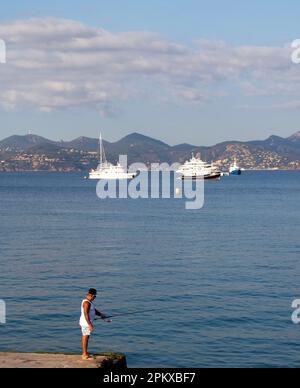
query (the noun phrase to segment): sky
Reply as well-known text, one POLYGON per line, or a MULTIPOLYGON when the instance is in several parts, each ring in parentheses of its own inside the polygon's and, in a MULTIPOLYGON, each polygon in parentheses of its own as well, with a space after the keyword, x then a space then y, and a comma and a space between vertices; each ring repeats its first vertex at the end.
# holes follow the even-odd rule
POLYGON ((105 140, 114 141, 132 132, 139 132, 162 140, 170 144, 189 143, 199 145, 210 145, 226 140, 244 140, 263 139, 273 134, 286 137, 300 130, 299 118, 300 108, 300 64, 293 64, 291 42, 300 37, 299 17, 300 5, 296 0, 243 2, 235 0, 152 0, 147 2, 138 0, 34 1, 11 1, 1 6, 0 21, 0 39, 6 43, 6 64, 0 63, 0 139, 15 134, 25 134, 29 131, 48 138, 69 140, 81 136, 97 137, 101 129, 105 140))

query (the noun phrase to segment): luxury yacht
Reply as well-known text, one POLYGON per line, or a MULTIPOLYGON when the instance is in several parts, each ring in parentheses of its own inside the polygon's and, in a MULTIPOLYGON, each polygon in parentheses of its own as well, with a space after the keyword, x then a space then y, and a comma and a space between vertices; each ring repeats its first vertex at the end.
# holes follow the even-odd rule
POLYGON ((221 175, 221 171, 216 167, 212 164, 209 164, 203 161, 199 158, 192 155, 192 158, 179 168, 176 172, 182 175, 182 179, 205 179, 207 180, 220 179, 221 175))

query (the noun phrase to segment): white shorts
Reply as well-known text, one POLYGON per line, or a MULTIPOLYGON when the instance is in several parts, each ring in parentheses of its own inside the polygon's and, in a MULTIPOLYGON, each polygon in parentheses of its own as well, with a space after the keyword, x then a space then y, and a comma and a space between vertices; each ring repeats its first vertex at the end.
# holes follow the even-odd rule
POLYGON ((82 331, 82 335, 85 336, 89 336, 91 335, 91 331, 90 331, 89 327, 87 327, 81 326, 82 331))

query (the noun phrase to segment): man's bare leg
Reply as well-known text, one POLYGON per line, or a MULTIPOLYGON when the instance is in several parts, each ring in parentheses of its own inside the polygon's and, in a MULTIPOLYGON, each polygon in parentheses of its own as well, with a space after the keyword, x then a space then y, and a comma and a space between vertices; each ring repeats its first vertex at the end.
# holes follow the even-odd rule
POLYGON ((83 350, 82 357, 83 359, 87 359, 88 357, 88 350, 89 336, 82 336, 82 352, 83 350))

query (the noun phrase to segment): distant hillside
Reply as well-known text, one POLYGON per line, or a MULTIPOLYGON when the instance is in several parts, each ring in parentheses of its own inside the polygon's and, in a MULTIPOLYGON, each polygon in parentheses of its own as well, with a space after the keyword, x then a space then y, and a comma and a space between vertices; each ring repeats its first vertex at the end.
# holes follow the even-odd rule
MULTIPOLYGON (((181 163, 190 158, 192 153, 200 154, 201 158, 209 162, 213 161, 223 168, 227 168, 234 158, 237 158, 241 166, 247 169, 262 168, 300 168, 300 131, 287 138, 276 136, 271 136, 267 139, 262 141, 251 141, 247 142, 231 141, 223 142, 210 147, 196 146, 184 143, 176 146, 171 146, 161 141, 136 133, 131 134, 114 143, 104 142, 105 151, 109 161, 116 162, 121 154, 128 155, 128 163, 139 162, 149 163, 164 162, 172 163, 177 162, 181 163)), ((55 142, 36 135, 27 135, 25 136, 12 136, 0 142, 0 153, 1 159, 11 158, 16 154, 31 154, 44 155, 67 161, 72 169, 72 161, 76 164, 77 169, 84 169, 86 165, 94 167, 97 162, 96 154, 99 149, 99 140, 82 136, 70 142, 55 142), (85 158, 84 153, 91 156, 85 158)))
POLYGON ((64 149, 61 147, 51 143, 40 143, 42 144, 37 144, 33 146, 26 148, 26 153, 29 154, 35 155, 39 155, 56 156, 64 152, 64 149))
POLYGON ((114 160, 118 159, 119 155, 128 155, 129 162, 135 162, 146 161, 149 163, 153 163, 157 162, 164 161, 171 147, 168 145, 158 140, 137 133, 133 133, 125 137, 119 141, 114 143, 111 143, 106 147, 107 155, 111 155, 114 160))
POLYGON ((64 142, 56 143, 62 147, 72 149, 76 149, 89 152, 96 152, 99 148, 99 141, 100 140, 91 138, 85 137, 81 137, 69 142, 64 142))
POLYGON ((47 143, 48 144, 54 144, 55 142, 39 136, 37 135, 28 135, 22 136, 18 135, 14 135, 5 139, 0 142, 0 149, 3 150, 8 148, 12 150, 25 150, 25 149, 34 145, 47 143))
POLYGON ((300 131, 298 131, 298 132, 289 137, 288 140, 292 141, 293 142, 300 142, 300 131))

